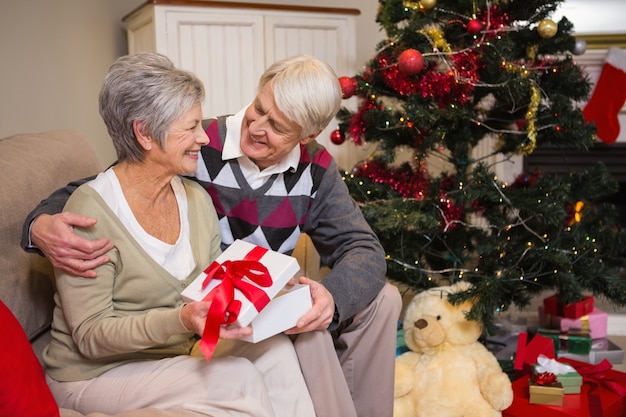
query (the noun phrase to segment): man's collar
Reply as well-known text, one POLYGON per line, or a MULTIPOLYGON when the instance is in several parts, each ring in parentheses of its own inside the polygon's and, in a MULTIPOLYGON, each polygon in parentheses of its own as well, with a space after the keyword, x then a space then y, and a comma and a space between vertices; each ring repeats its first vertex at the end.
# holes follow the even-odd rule
POLYGON ((235 159, 239 157, 244 156, 240 146, 241 133, 243 118, 247 107, 245 107, 234 115, 227 117, 226 122, 226 134, 222 154, 222 160, 235 159))

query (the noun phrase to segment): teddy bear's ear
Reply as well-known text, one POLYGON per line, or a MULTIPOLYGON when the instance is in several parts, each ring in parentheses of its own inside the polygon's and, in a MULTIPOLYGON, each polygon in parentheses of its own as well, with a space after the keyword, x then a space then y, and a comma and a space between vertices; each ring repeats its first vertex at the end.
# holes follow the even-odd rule
POLYGON ((459 281, 450 286, 450 292, 453 293, 457 293, 462 292, 468 290, 472 287, 472 284, 468 282, 464 281, 459 281))

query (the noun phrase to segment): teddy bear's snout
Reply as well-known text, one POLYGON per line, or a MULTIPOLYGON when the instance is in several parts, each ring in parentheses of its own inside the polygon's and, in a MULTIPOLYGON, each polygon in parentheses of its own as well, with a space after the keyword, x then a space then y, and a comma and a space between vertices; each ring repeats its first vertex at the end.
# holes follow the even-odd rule
POLYGON ((424 319, 420 319, 416 321, 415 320, 414 325, 415 327, 421 330, 427 327, 428 326, 428 322, 424 319))

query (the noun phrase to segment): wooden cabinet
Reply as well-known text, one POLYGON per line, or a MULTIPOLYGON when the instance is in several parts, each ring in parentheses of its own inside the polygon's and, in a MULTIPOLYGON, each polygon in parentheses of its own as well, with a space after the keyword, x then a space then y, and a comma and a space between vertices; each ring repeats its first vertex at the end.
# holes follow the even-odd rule
MULTIPOLYGON (((311 54, 330 64, 335 70, 338 76, 355 74, 359 69, 355 61, 356 49, 355 18, 360 12, 355 9, 348 9, 205 1, 151 0, 129 14, 123 19, 127 28, 129 53, 141 51, 154 51, 166 55, 179 67, 194 72, 205 84, 207 95, 202 107, 205 117, 234 113, 249 104, 255 95, 258 79, 266 67, 277 60, 301 53, 311 54)), ((334 146, 329 139, 330 132, 336 128, 336 123, 332 124, 318 137, 318 141, 328 147, 340 166, 348 167, 352 165, 354 157, 346 154, 356 149, 349 144, 334 146)))

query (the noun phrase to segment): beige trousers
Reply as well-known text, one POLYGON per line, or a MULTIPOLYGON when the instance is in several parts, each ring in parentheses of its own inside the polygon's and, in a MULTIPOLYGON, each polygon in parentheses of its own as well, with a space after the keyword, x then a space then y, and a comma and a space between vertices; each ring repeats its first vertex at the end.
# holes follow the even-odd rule
POLYGON ((402 303, 398 288, 390 284, 386 284, 377 297, 366 308, 351 319, 341 324, 337 330, 332 332, 324 331, 305 333, 297 336, 294 342, 302 370, 314 404, 317 417, 392 417, 397 323, 400 313, 402 303))
POLYGON ((315 417, 313 406, 305 384, 291 340, 286 335, 278 335, 255 344, 241 342, 231 345, 218 343, 218 349, 209 363, 203 356, 180 356, 153 361, 134 362, 117 367, 91 380, 72 382, 58 382, 48 377, 48 383, 59 406, 76 410, 84 414, 95 411, 107 414, 116 414, 128 410, 150 407, 164 409, 180 407, 214 417, 315 417))

